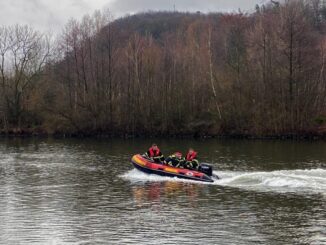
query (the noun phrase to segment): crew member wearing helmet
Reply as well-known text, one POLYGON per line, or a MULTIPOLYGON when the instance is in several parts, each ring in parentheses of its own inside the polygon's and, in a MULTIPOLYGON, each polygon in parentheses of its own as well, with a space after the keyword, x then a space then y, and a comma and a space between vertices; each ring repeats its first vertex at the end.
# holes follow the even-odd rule
POLYGON ((197 152, 194 151, 194 149, 190 148, 186 156, 184 167, 190 169, 195 169, 197 170, 199 166, 199 163, 197 159, 197 152))
POLYGON ((178 152, 175 153, 167 158, 165 161, 166 164, 170 166, 179 168, 183 168, 183 163, 184 165, 185 160, 182 156, 182 153, 178 152))
POLYGON ((153 160, 154 162, 158 163, 162 163, 164 161, 164 157, 157 145, 154 142, 151 147, 149 149, 145 154, 145 156, 153 160))

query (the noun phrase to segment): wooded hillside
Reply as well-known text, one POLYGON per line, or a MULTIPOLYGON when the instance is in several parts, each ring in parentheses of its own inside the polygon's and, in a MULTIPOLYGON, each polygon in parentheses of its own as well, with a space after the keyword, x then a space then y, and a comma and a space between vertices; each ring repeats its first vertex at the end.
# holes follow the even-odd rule
POLYGON ((302 135, 322 133, 326 122, 326 72, 325 68, 326 54, 326 7, 318 0, 291 0, 281 4, 271 4, 256 7, 256 12, 251 14, 237 13, 228 14, 216 13, 211 14, 168 12, 149 12, 126 17, 112 21, 109 14, 97 12, 91 16, 86 16, 80 21, 71 20, 55 43, 44 35, 26 27, 0 27, 0 127, 3 133, 35 132, 98 135, 246 135, 264 136, 281 135, 302 135))

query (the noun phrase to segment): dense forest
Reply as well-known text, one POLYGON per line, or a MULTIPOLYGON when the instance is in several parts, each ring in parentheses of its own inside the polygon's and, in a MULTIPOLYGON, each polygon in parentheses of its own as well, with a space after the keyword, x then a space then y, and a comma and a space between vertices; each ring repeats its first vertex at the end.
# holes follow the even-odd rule
POLYGON ((110 13, 98 11, 91 16, 87 15, 80 21, 70 20, 58 38, 50 37, 27 26, 0 26, 0 133, 5 134, 52 134, 137 136, 162 135, 243 135, 260 136, 311 135, 326 134, 326 5, 320 0, 288 0, 282 3, 274 2, 257 7, 254 13, 210 13, 152 12, 142 13, 113 20, 110 13))

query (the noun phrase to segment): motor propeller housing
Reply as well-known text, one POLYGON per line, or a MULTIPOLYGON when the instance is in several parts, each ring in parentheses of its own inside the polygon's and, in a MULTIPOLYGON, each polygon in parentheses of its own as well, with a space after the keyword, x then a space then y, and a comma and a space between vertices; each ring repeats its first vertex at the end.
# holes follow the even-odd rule
POLYGON ((209 176, 212 176, 213 174, 213 170, 212 166, 208 164, 202 164, 204 163, 200 164, 199 169, 200 172, 204 173, 209 176))

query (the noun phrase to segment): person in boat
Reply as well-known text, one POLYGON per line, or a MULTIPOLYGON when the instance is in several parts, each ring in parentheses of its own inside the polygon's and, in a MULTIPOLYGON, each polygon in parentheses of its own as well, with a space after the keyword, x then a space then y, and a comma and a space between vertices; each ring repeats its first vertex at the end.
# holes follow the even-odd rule
POLYGON ((196 171, 199 167, 199 163, 197 159, 197 155, 198 153, 193 150, 195 149, 190 148, 187 154, 185 159, 184 168, 191 169, 196 169, 196 171))
POLYGON ((153 160, 154 162, 159 163, 163 163, 164 161, 164 156, 161 152, 157 145, 158 144, 152 144, 152 145, 149 149, 145 154, 145 156, 153 160))
POLYGON ((165 161, 165 164, 170 166, 172 167, 183 168, 185 160, 182 156, 182 153, 178 152, 175 153, 167 158, 165 161))

